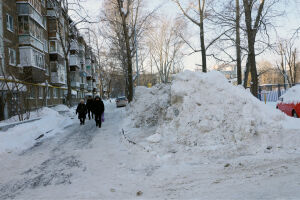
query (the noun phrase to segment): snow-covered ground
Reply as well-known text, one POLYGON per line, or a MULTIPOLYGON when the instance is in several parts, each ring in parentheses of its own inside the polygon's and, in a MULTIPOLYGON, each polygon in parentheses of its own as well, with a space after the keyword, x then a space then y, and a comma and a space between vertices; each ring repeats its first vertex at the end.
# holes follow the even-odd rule
POLYGON ((93 120, 87 121, 86 125, 81 127, 73 111, 65 108, 64 112, 57 112, 63 108, 46 109, 40 121, 17 126, 5 132, 0 133, 0 199, 152 199, 300 199, 300 181, 299 120, 287 117, 272 107, 265 105, 240 88, 231 86, 217 73, 209 73, 205 75, 186 72, 176 77, 171 85, 155 87, 151 89, 139 88, 136 92, 136 100, 129 107, 116 109, 114 103, 106 102, 105 121, 101 129, 97 128, 93 120), (46 135, 40 139, 35 140, 41 133, 46 135))
MULTIPOLYGON (((35 144, 36 140, 34 140, 40 136, 47 137, 53 136, 57 133, 62 131, 66 127, 74 123, 74 120, 67 116, 60 115, 59 112, 63 113, 64 112, 69 113, 73 112, 66 106, 61 105, 51 108, 44 108, 37 111, 31 113, 33 119, 40 118, 42 119, 29 123, 25 123, 14 127, 3 133, 0 133, 0 154, 3 152, 10 152, 16 150, 23 150, 29 148, 35 144)), ((15 117, 0 123, 0 125, 7 125, 16 121, 15 117)))

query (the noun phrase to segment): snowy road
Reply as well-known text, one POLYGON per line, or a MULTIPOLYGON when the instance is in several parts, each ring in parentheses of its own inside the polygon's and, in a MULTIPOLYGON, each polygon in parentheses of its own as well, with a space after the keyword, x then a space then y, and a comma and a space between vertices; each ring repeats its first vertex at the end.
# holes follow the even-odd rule
POLYGON ((188 157, 179 162, 177 158, 181 156, 174 153, 173 157, 163 158, 158 158, 155 154, 147 152, 138 146, 129 143, 123 137, 120 131, 123 117, 123 109, 116 109, 109 105, 106 114, 106 121, 101 129, 96 128, 94 121, 88 121, 84 127, 76 123, 68 126, 54 137, 43 139, 31 148, 19 153, 6 153, 0 155, 0 199, 85 199, 226 199, 300 199, 300 155, 292 153, 273 156, 271 152, 259 157, 252 155, 231 159, 223 159, 212 160, 205 158, 200 154, 198 158, 188 157))

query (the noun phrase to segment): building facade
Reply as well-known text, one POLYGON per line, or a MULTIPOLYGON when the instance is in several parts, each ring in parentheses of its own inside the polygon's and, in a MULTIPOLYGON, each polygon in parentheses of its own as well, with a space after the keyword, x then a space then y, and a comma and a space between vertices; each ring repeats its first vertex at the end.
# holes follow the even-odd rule
POLYGON ((72 30, 66 28, 71 21, 70 17, 65 14, 63 6, 55 0, 1 0, 0 3, 0 121, 18 113, 39 108, 40 107, 61 104, 65 102, 67 90, 67 67, 69 67, 71 74, 72 97, 75 101, 88 95, 96 96, 99 93, 97 68, 100 68, 95 61, 96 59, 90 47, 89 48, 75 26, 72 30), (70 48, 66 48, 69 41, 70 48), (64 52, 68 52, 66 57, 64 52))

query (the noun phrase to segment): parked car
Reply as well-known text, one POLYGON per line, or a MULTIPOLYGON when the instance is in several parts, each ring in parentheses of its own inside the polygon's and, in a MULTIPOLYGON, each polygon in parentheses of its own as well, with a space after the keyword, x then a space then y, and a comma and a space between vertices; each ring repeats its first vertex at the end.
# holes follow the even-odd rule
POLYGON ((300 87, 299 85, 291 88, 283 95, 280 97, 278 102, 276 108, 287 114, 287 115, 292 117, 299 118, 300 116, 300 87))
POLYGON ((128 101, 126 97, 118 97, 116 100, 116 106, 119 107, 123 107, 127 105, 128 103, 128 101))

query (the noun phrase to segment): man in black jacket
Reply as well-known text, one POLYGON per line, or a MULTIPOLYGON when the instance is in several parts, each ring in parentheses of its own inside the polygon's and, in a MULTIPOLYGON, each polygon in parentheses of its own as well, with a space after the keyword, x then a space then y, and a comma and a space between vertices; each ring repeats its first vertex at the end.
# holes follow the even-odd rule
POLYGON ((84 125, 87 112, 87 109, 83 99, 81 99, 80 102, 77 107, 76 112, 76 116, 78 113, 78 119, 80 119, 80 125, 84 125))
POLYGON ((97 95, 93 103, 93 112, 95 116, 96 126, 100 128, 101 128, 102 121, 101 117, 104 112, 105 108, 104 109, 104 104, 100 97, 98 96, 97 95))
POLYGON ((92 97, 90 96, 89 95, 87 101, 86 105, 88 114, 89 120, 91 119, 91 114, 92 116, 93 119, 93 110, 92 112, 93 105, 93 101, 94 101, 92 97))

